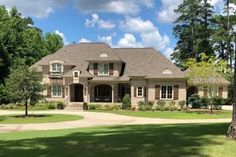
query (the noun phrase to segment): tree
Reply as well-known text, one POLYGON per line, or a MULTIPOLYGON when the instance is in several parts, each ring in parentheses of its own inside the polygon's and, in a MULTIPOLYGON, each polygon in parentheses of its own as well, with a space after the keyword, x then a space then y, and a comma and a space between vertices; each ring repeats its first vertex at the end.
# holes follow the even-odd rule
POLYGON ((44 87, 41 83, 42 79, 40 75, 34 70, 30 69, 26 66, 20 66, 16 69, 11 69, 11 73, 7 79, 6 78, 5 85, 3 91, 6 95, 5 100, 16 103, 24 103, 25 105, 25 116, 28 116, 28 103, 32 104, 35 103, 42 98, 41 92, 43 91, 44 87))
POLYGON ((1 40, 0 43, 0 74, 1 72, 0 79, 0 84, 3 83, 5 77, 9 75, 9 68, 8 68, 10 64, 10 58, 8 54, 1 43, 1 40))
POLYGON ((47 55, 53 53, 54 53, 59 49, 63 47, 63 39, 58 34, 52 33, 46 33, 45 38, 44 37, 45 42, 44 45, 45 43, 46 54, 44 55, 47 55))
MULTIPOLYGON (((188 83, 188 84, 193 85, 200 85, 206 88, 208 91, 210 98, 212 99, 215 94, 215 90, 214 90, 217 84, 216 85, 216 80, 220 79, 222 78, 222 74, 228 72, 227 65, 227 64, 225 61, 219 60, 213 57, 208 57, 203 53, 202 52, 200 62, 198 62, 195 58, 193 59, 189 59, 186 65, 188 69, 187 77, 188 83)), ((213 106, 212 108, 212 103, 210 100, 210 104, 211 112, 212 114, 213 106)))
POLYGON ((212 48, 212 43, 211 45, 210 39, 212 32, 212 21, 213 7, 209 4, 207 0, 184 0, 175 11, 176 14, 179 14, 179 16, 174 23, 175 25, 173 29, 173 33, 176 38, 178 38, 177 44, 174 52, 171 56, 177 65, 181 67, 186 63, 187 59, 192 58, 197 58, 198 62, 200 59, 200 53, 205 52, 210 56, 214 55, 212 48))

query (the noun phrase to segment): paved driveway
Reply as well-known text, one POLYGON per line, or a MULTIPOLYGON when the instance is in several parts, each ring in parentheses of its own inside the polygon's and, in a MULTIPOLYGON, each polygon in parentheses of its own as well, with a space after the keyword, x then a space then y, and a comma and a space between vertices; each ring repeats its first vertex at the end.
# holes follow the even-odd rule
MULTIPOLYGON (((88 112, 78 111, 32 111, 29 113, 37 113, 42 114, 40 113, 55 114, 67 114, 80 115, 84 117, 85 118, 81 120, 62 122, 49 123, 23 124, 0 124, 0 133, 3 132, 21 131, 32 130, 46 130, 61 129, 78 128, 89 127, 102 126, 121 125, 125 125, 146 124, 171 124, 192 123, 216 123, 229 122, 232 120, 230 119, 194 119, 190 120, 182 119, 170 119, 150 118, 132 117, 115 114, 109 113, 88 112)), ((11 114, 23 113, 24 112, 18 111, 4 111, 0 110, 0 115, 11 114)))

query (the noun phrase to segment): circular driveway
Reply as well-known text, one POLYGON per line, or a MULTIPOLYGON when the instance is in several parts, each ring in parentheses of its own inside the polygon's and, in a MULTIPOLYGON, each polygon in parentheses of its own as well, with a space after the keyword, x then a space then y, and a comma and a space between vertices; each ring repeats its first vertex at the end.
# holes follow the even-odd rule
MULTIPOLYGON (((80 115, 84 117, 82 120, 70 121, 62 122, 48 123, 26 124, 0 124, 0 133, 5 132, 19 131, 34 130, 46 130, 61 129, 80 128, 89 127, 102 126, 123 125, 128 125, 149 124, 173 124, 194 123, 220 123, 229 122, 232 120, 230 119, 176 119, 167 119, 153 118, 149 118, 133 117, 115 114, 109 113, 96 112, 78 111, 67 111, 61 110, 63 111, 56 110, 58 111, 30 111, 30 114, 34 113, 36 114, 40 114, 44 113, 49 114, 65 114, 80 115)), ((13 114, 19 114, 19 113, 23 114, 25 112, 21 111, 6 111, 0 110, 0 115, 13 114)))

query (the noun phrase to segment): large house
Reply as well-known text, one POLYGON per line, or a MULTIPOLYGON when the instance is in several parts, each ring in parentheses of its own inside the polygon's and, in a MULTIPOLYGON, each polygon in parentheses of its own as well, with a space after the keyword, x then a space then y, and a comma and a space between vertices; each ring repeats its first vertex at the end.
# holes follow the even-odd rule
POLYGON ((171 101, 177 101, 186 100, 186 82, 185 73, 175 66, 172 62, 159 52, 152 48, 112 48, 104 43, 81 43, 77 45, 69 45, 62 48, 55 53, 45 57, 33 65, 43 76, 43 83, 47 84, 47 89, 43 93, 47 98, 49 100, 57 100, 64 101, 68 104, 72 102, 103 102, 118 103, 122 101, 123 97, 128 93, 131 97, 131 104, 135 107, 139 101, 156 101, 160 100, 171 101))

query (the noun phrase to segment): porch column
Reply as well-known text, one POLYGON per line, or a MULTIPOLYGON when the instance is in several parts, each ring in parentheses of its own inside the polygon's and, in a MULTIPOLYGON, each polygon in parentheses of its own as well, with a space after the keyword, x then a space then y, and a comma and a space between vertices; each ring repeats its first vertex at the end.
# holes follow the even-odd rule
POLYGON ((114 84, 111 85, 112 89, 112 103, 114 103, 114 84))
POLYGON ((90 84, 88 82, 87 87, 86 93, 87 97, 87 101, 89 104, 90 100, 90 84))

